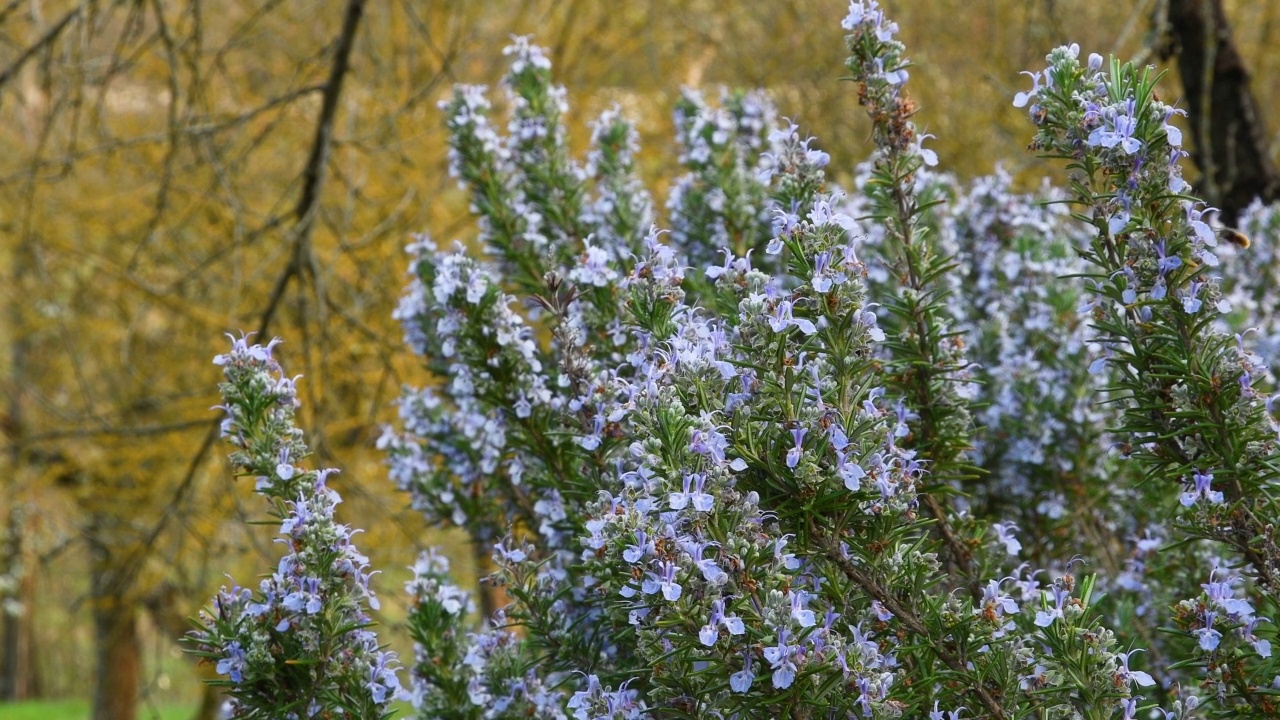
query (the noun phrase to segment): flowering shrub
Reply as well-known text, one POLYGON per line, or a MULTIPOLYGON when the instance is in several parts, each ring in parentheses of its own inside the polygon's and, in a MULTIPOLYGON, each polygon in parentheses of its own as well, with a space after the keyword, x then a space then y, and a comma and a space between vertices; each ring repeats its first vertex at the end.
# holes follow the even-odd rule
POLYGON ((224 372, 222 434, 236 449, 231 458, 238 472, 255 477, 255 491, 266 500, 271 516, 280 521, 281 542, 289 549, 273 574, 261 581, 257 592, 236 586, 221 588, 210 611, 202 612, 191 638, 194 653, 215 663, 231 698, 227 708, 230 717, 267 719, 342 716, 386 718, 390 702, 401 694, 395 654, 382 650, 364 607, 378 608, 378 601, 369 586, 368 560, 351 544, 352 529, 334 521, 334 507, 342 500, 325 482, 333 469, 308 470, 300 465, 309 452, 293 419, 298 404, 294 379, 286 377, 271 352, 276 343, 250 346, 245 338, 233 340, 232 350, 214 359, 224 372))
MULTIPOLYGON (((724 93, 717 108, 687 90, 675 110, 683 171, 668 200, 670 233, 652 226, 653 202, 634 175, 635 131, 614 107, 595 122, 585 164, 571 158, 562 121, 568 105, 543 51, 521 37, 509 49, 507 133, 499 132, 485 87, 460 86, 443 106, 451 133, 451 166, 480 221, 476 251, 419 237, 409 246, 412 278, 395 316, 439 384, 404 390, 399 425, 381 436, 393 481, 431 521, 460 527, 492 551, 496 571, 483 582, 506 605, 485 618, 433 550, 415 563, 408 626, 416 647, 408 694, 419 718, 857 717, 999 718, 1276 717, 1280 678, 1270 653, 1280 556, 1275 540, 1273 487, 1280 430, 1263 358, 1275 344, 1273 243, 1218 259, 1216 235, 1180 173, 1181 137, 1148 72, 1059 47, 1013 103, 1030 111, 1036 151, 1069 161, 1068 188, 1019 194, 1003 172, 965 184, 944 173, 914 125, 907 58, 895 25, 874 2, 852 2, 845 20, 851 78, 872 122, 875 147, 849 195, 825 179, 829 158, 757 93, 724 93)), ((197 641, 234 688, 237 717, 252 717, 274 697, 284 712, 374 715, 399 687, 360 610, 368 581, 333 512, 323 473, 293 467, 305 452, 291 423, 292 382, 275 378, 269 349, 239 344, 223 361, 235 463, 256 476, 295 545, 260 595, 224 590, 197 641), (302 657, 315 639, 354 648, 336 664, 305 665, 288 678, 269 659, 302 657)), ((1257 207, 1244 222, 1257 236, 1274 235, 1280 214, 1257 207)))

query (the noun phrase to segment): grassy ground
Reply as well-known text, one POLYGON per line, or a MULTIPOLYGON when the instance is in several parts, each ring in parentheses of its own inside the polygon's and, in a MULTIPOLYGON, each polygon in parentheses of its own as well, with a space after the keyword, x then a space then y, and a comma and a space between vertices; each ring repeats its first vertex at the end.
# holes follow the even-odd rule
MULTIPOLYGON (((88 700, 56 700, 54 701, 33 701, 8 704, 0 704, 0 720, 86 720, 89 716, 90 710, 88 700)), ((141 709, 138 720, 189 720, 194 713, 194 706, 186 705, 176 705, 153 709, 145 707, 141 709)))

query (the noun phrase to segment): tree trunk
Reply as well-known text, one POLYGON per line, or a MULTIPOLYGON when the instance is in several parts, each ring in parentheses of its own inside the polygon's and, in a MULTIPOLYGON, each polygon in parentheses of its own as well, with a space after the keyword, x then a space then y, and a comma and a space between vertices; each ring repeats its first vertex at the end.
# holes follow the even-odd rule
POLYGON ((23 604, 25 609, 18 628, 18 649, 23 669, 18 675, 17 694, 18 699, 33 699, 42 697, 42 691, 38 649, 35 639, 36 616, 37 612, 35 572, 26 572, 22 578, 19 599, 23 604))
MULTIPOLYGON (((23 616, 0 607, 0 614, 3 618, 3 644, 0 656, 0 699, 10 701, 24 699, 21 687, 24 683, 22 643, 23 616)), ((14 576, 20 585, 13 587, 13 599, 0 594, 0 602, 11 600, 20 600, 22 596, 21 590, 26 574, 23 567, 23 521, 22 504, 15 498, 8 515, 3 537, 7 540, 0 561, 0 576, 7 574, 14 576)), ((30 608, 24 608, 23 612, 29 612, 30 608)))
MULTIPOLYGON (((28 346, 26 336, 15 335, 9 348, 10 370, 7 378, 9 401, 6 414, 0 417, 0 430, 9 444, 8 467, 3 469, 5 494, 11 504, 0 534, 6 541, 0 561, 0 575, 8 574, 17 578, 14 598, 23 606, 21 616, 0 610, 3 617, 3 643, 0 647, 0 699, 12 701, 33 698, 37 690, 35 657, 36 653, 31 616, 34 611, 34 571, 27 557, 31 552, 31 543, 24 543, 31 525, 25 500, 23 465, 28 346)), ((14 332, 30 326, 26 323, 27 305, 23 290, 27 278, 32 275, 32 242, 29 234, 25 234, 13 253, 10 286, 14 290, 8 313, 14 332)))
POLYGON ((29 559, 19 555, 18 559, 23 565, 23 571, 18 574, 18 583, 13 599, 17 601, 22 610, 16 614, 0 611, 3 616, 3 653, 0 657, 0 700, 17 701, 38 698, 40 693, 37 646, 34 640, 35 614, 37 610, 35 594, 35 573, 30 570, 29 559))
POLYGON ((92 720, 136 720, 141 673, 141 661, 136 612, 131 608, 104 602, 95 603, 94 618, 98 651, 97 674, 92 720))
POLYGON ((96 644, 96 676, 91 720, 136 720, 142 671, 136 607, 127 598, 130 584, 120 575, 124 571, 112 553, 114 532, 109 531, 114 519, 93 513, 86 528, 86 538, 90 553, 90 577, 92 610, 96 644))
POLYGON ((1268 203, 1280 199, 1280 176, 1268 153, 1264 119, 1260 114, 1250 87, 1250 75, 1232 39, 1221 0, 1169 0, 1166 42, 1161 43, 1160 54, 1163 60, 1176 54, 1189 116, 1188 121, 1193 147, 1192 158, 1202 173, 1199 185, 1209 204, 1221 210, 1220 218, 1226 225, 1235 226, 1239 213, 1257 197, 1268 203))

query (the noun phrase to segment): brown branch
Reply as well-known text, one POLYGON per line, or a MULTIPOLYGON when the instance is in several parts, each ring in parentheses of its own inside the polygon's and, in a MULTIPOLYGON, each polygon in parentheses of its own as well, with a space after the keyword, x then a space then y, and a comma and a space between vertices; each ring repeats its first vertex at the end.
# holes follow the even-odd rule
POLYGON ((1195 142, 1192 158, 1201 172, 1209 204, 1219 207, 1224 224, 1235 225, 1238 215, 1257 197, 1268 203, 1280 199, 1280 175, 1268 152, 1264 119, 1250 87, 1251 75, 1232 37, 1221 0, 1172 0, 1168 7, 1168 24, 1164 29, 1169 35, 1157 50, 1164 60, 1176 53, 1179 73, 1190 110, 1188 124, 1195 142))
MULTIPOLYGON (((17 181, 32 178, 38 170, 49 168, 65 168, 81 160, 151 144, 166 142, 172 135, 167 131, 120 139, 88 148, 67 153, 57 158, 33 160, 25 169, 0 177, 0 187, 17 181)), ((201 140, 241 126, 267 112, 311 94, 323 91, 324 85, 312 84, 289 91, 237 116, 218 122, 206 122, 181 129, 182 135, 201 140)))
MULTIPOLYGON (((261 314, 256 337, 266 336, 290 280, 302 273, 304 258, 309 251, 310 232, 318 205, 325 166, 332 144, 332 128, 344 77, 349 68, 356 30, 363 12, 364 0, 349 0, 329 77, 324 87, 324 97, 313 144, 304 173, 304 188, 294 212, 294 256, 277 281, 267 305, 261 314)), ((148 552, 154 545, 194 485, 199 470, 218 438, 221 419, 216 417, 211 423, 202 443, 189 464, 183 480, 174 491, 160 518, 152 528, 124 571, 118 574, 112 588, 117 594, 133 580, 148 552)))
POLYGON ((0 88, 8 83, 25 64, 48 45, 54 42, 66 27, 84 11, 85 5, 81 4, 66 14, 42 36, 24 50, 10 65, 0 72, 0 88))
POLYGON ((145 249, 157 234, 167 209, 174 176, 174 168, 178 153, 181 129, 178 113, 180 90, 178 79, 178 62, 176 46, 164 17, 164 11, 160 0, 152 0, 159 36, 165 51, 168 71, 167 80, 169 95, 167 106, 167 126, 168 144, 162 164, 162 172, 150 219, 126 266, 126 272, 133 273, 145 249))
POLYGON ((333 124, 344 78, 350 67, 350 58, 358 25, 364 9, 364 0, 349 0, 329 77, 324 87, 321 110, 310 155, 305 169, 303 190, 295 210, 295 217, 301 229, 299 237, 303 238, 300 244, 308 239, 324 176, 324 169, 332 147, 333 124))
POLYGON ((2 9, 0 9, 0 23, 4 23, 8 18, 19 6, 23 4, 24 0, 12 0, 2 9))

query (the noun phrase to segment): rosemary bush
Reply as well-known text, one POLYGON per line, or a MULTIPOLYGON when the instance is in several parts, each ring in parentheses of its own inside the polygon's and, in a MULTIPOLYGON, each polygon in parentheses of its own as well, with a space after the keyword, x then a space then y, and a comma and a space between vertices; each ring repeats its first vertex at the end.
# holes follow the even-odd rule
POLYGON ((238 343, 221 359, 236 464, 256 477, 294 551, 258 591, 224 590, 195 640, 233 691, 232 717, 377 717, 396 694, 408 697, 420 718, 1108 718, 1277 717, 1280 680, 1270 648, 1280 577, 1274 495, 1280 427, 1265 360, 1280 343, 1274 309, 1280 211, 1255 206, 1242 222, 1255 247, 1227 251, 1181 172, 1181 136, 1149 70, 1058 47, 1013 104, 1028 109, 1035 151, 1066 161, 1066 183, 1021 194, 1003 171, 965 184, 944 172, 914 124, 907 57, 895 25, 872 0, 851 3, 845 19, 851 85, 872 121, 874 146, 848 191, 825 179, 829 158, 761 93, 725 92, 716 103, 686 89, 674 113, 682 166, 667 203, 666 230, 654 225, 654 202, 633 172, 638 134, 615 107, 595 121, 585 162, 567 151, 566 99, 541 48, 516 37, 503 83, 510 112, 504 133, 484 87, 460 85, 443 107, 451 134, 451 172, 469 193, 480 231, 474 243, 441 248, 424 235, 410 243, 411 280, 395 316, 438 383, 403 391, 399 424, 381 437, 393 481, 432 522, 464 528, 494 562, 481 599, 452 583, 445 558, 429 549, 415 562, 408 627, 416 646, 404 691, 367 625, 368 582, 320 472, 295 468, 306 452, 292 423, 292 381, 276 378, 270 349, 238 343))

